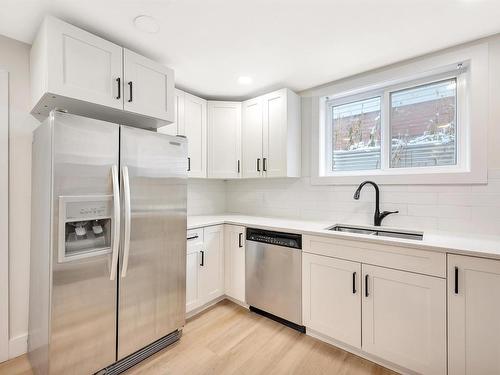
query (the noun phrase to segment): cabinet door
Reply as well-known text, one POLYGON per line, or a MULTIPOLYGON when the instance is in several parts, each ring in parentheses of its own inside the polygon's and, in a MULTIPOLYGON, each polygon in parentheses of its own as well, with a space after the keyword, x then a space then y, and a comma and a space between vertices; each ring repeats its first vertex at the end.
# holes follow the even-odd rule
POLYGON ((123 92, 118 93, 118 88, 121 83, 122 73, 122 47, 112 43, 94 35, 53 17, 47 17, 44 22, 47 32, 46 36, 49 47, 48 52, 48 73, 47 80, 49 92, 64 96, 119 109, 123 109, 123 92))
POLYGON ((446 279, 428 276, 363 264, 362 331, 362 350, 416 372, 424 374, 446 374, 446 279))
POLYGON ((175 88, 174 104, 175 118, 175 122, 164 126, 157 129, 157 131, 164 134, 175 135, 184 135, 184 121, 183 123, 184 115, 184 92, 175 88))
POLYGON ((224 242, 225 256, 225 265, 224 269, 225 279, 225 286, 226 294, 231 297, 242 302, 245 302, 245 227, 230 225, 226 225, 224 230, 225 244, 224 242))
POLYGON ((262 177, 262 139, 263 125, 262 102, 262 98, 260 97, 242 103, 242 176, 247 178, 252 177, 262 177))
POLYGON ((173 70, 124 48, 124 104, 123 108, 128 111, 155 118, 171 122, 175 121, 174 95, 174 74, 173 70))
POLYGON ((200 253, 203 248, 203 241, 202 237, 199 237, 187 240, 186 281, 186 313, 200 306, 201 301, 199 288, 200 282, 199 278, 200 260, 201 260, 200 253))
POLYGON ((202 301, 202 304, 206 303, 224 294, 224 238, 223 225, 204 228, 204 242, 203 249, 201 252, 201 259, 199 272, 199 288, 202 301))
POLYGON ((500 374, 500 339, 500 261, 454 255, 448 255, 448 358, 449 374, 457 375, 490 374, 500 374))
POLYGON ((206 100, 200 98, 184 92, 183 114, 184 134, 188 140, 188 176, 200 178, 206 177, 206 144, 207 112, 207 104, 206 100))
POLYGON ((303 295, 303 316, 305 327, 357 348, 361 348, 361 264, 359 263, 305 253, 303 253, 302 261, 303 295))
POLYGON ((210 101, 208 104, 208 177, 217 178, 239 178, 241 169, 241 103, 237 102, 222 102, 210 101))
POLYGON ((263 96, 263 170, 265 175, 269 177, 285 177, 287 173, 287 103, 286 90, 280 90, 263 96))

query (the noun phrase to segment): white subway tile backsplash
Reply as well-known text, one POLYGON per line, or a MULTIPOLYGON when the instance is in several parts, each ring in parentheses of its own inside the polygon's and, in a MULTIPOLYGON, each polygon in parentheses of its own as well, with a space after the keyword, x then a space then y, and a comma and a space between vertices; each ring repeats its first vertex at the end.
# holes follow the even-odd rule
MULTIPOLYGON (((381 186, 381 210, 400 210, 399 214, 391 215, 384 219, 384 225, 421 230, 465 231, 486 234, 500 234, 500 169, 489 170, 489 184, 483 185, 387 185, 381 186)), ((341 185, 329 186, 311 185, 308 177, 297 179, 274 179, 232 180, 226 182, 226 212, 267 216, 276 216, 294 219, 329 221, 334 223, 372 224, 375 198, 374 189, 368 186, 362 191, 359 201, 352 199, 356 185, 341 185)))

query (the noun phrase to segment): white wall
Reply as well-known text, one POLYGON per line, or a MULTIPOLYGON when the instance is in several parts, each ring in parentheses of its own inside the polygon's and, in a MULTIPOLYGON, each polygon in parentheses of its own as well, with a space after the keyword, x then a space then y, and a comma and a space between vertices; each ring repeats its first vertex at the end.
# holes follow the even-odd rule
POLYGON ((9 347, 10 357, 15 356, 25 351, 27 326, 28 307, 30 216, 30 197, 31 185, 30 181, 31 149, 31 133, 38 122, 29 115, 29 45, 4 37, 0 35, 0 68, 9 72, 9 91, 10 109, 9 132, 9 291, 9 308, 10 312, 9 331, 10 342, 9 347))
MULTIPOLYGON (((401 214, 388 216, 384 221, 385 225, 423 230, 464 231, 485 234, 500 234, 500 62, 500 36, 488 38, 489 48, 489 81, 485 83, 489 85, 490 96, 488 134, 488 185, 384 185, 381 189, 381 210, 399 210, 401 214)), ((355 201, 352 197, 356 187, 351 185, 321 186, 311 185, 309 177, 311 145, 311 123, 312 113, 310 96, 316 90, 312 89, 307 92, 308 97, 302 97, 302 157, 303 179, 279 179, 231 181, 226 182, 226 208, 228 212, 257 215, 316 220, 326 220, 335 223, 348 223, 369 224, 373 223, 374 197, 373 189, 368 187, 362 192, 360 201, 355 201)), ((322 85, 322 90, 333 83, 322 85)))

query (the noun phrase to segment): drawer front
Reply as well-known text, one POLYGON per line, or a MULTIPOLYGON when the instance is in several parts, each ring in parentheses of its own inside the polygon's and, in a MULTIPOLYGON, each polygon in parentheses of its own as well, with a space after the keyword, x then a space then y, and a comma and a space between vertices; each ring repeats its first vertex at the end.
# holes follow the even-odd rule
POLYGON ((365 242, 304 235, 303 238, 303 251, 305 252, 348 260, 385 267, 397 269, 445 278, 446 276, 446 254, 444 253, 422 250, 384 244, 377 244, 365 242))
POLYGON ((196 251, 199 251, 203 245, 204 239, 204 228, 199 228, 195 229, 192 229, 187 231, 187 252, 188 254, 196 251))

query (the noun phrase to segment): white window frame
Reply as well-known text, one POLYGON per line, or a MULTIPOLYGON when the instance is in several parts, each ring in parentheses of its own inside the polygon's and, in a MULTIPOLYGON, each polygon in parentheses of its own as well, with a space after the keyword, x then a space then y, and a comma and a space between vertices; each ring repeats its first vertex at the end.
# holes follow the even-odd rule
POLYGON ((311 182, 316 185, 355 184, 367 178, 382 184, 481 184, 487 182, 487 136, 489 100, 488 87, 488 46, 484 43, 473 46, 418 59, 412 62, 366 74, 329 86, 311 92, 313 108, 312 124, 311 165, 311 182), (456 77, 457 83, 456 95, 457 105, 456 141, 457 153, 457 165, 427 167, 390 168, 390 130, 390 93, 397 91, 456 77), (381 169, 356 171, 331 171, 331 123, 328 118, 327 106, 334 101, 336 105, 369 98, 381 95, 382 110, 381 129, 381 169), (458 70, 457 65, 462 63, 462 68, 458 70))

